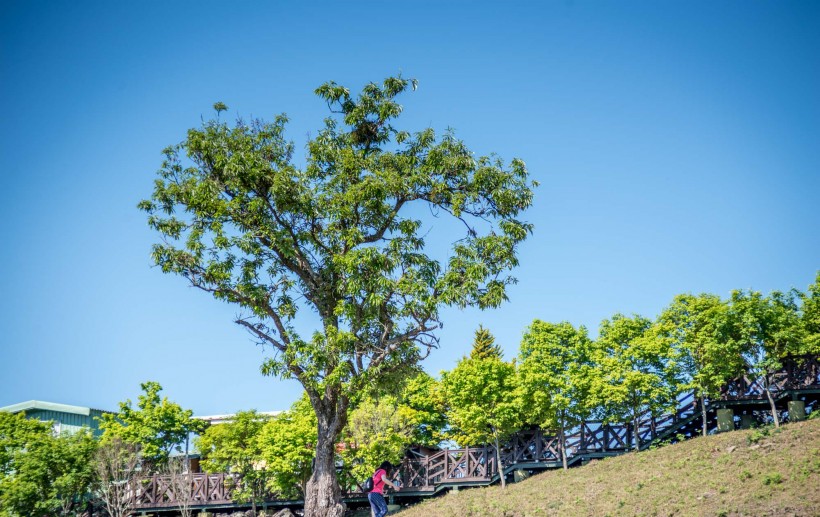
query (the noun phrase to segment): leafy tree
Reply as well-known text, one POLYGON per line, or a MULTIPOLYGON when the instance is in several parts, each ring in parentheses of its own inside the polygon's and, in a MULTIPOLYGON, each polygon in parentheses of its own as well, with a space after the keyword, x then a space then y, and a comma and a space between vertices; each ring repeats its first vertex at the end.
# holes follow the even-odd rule
POLYGON ((0 452, 3 471, 0 480, 0 511, 7 515, 32 516, 72 515, 82 507, 90 494, 94 476, 92 460, 96 444, 90 432, 86 430, 54 437, 50 425, 38 421, 25 419, 23 414, 13 415, 0 412, 0 452))
POLYGON ((211 426, 195 441, 202 455, 202 467, 209 472, 229 472, 238 476, 237 484, 232 493, 232 498, 239 502, 251 502, 253 515, 256 515, 257 503, 264 500, 266 486, 270 474, 261 460, 263 450, 261 432, 267 421, 267 416, 258 414, 255 410, 237 412, 230 422, 211 426))
POLYGON ((424 372, 420 372, 408 381, 400 394, 399 409, 412 428, 411 444, 432 447, 438 446, 445 438, 445 430, 448 424, 447 417, 447 399, 444 388, 441 383, 424 372))
POLYGON ((401 461, 408 446, 412 444, 413 430, 412 424, 393 397, 383 397, 378 400, 366 400, 351 412, 344 436, 345 447, 341 453, 355 480, 363 479, 371 475, 382 461, 388 461, 396 465, 401 461))
POLYGON ((100 426, 103 430, 103 440, 118 438, 126 442, 140 445, 141 457, 152 466, 159 466, 166 463, 171 450, 182 451, 181 445, 191 433, 201 433, 207 427, 208 423, 193 418, 193 411, 185 409, 164 397, 160 398, 161 384, 150 381, 140 385, 143 393, 138 399, 137 409, 133 408, 130 400, 120 403, 118 414, 102 414, 100 426))
POLYGON ((93 464, 93 458, 98 445, 90 430, 83 429, 77 432, 58 436, 53 439, 54 449, 54 462, 51 473, 54 477, 53 488, 60 502, 60 507, 63 515, 72 515, 84 508, 91 495, 92 486, 96 480, 96 475, 93 464))
POLYGON ((501 359, 502 357, 502 351, 499 345, 495 343, 495 339, 489 330, 480 325, 478 329, 476 330, 472 350, 470 356, 472 358, 480 358, 480 359, 493 357, 501 359))
POLYGON ((559 432, 563 465, 566 470, 566 431, 590 416, 592 409, 592 399, 589 394, 593 371, 592 358, 592 341, 588 338, 586 328, 582 326, 577 329, 567 322, 556 324, 535 320, 526 331, 520 347, 519 376, 521 383, 519 391, 526 411, 526 421, 546 429, 557 428, 559 432))
POLYGON ((805 353, 816 355, 820 353, 820 271, 817 272, 815 282, 809 286, 806 292, 799 294, 801 302, 801 323, 803 335, 803 340, 805 348, 805 353))
POLYGON ((0 468, 1 480, 7 479, 14 471, 14 461, 17 455, 26 451, 27 444, 51 433, 51 427, 46 423, 33 419, 27 419, 24 413, 14 413, 0 412, 0 468))
POLYGON ((309 400, 304 396, 293 404, 290 410, 278 415, 266 423, 260 432, 261 455, 269 472, 268 489, 286 499, 297 499, 305 496, 307 484, 311 474, 311 467, 315 454, 317 435, 317 426, 316 417, 309 400))
POLYGON ((753 375, 762 380, 775 425, 779 427, 779 418, 770 387, 770 375, 782 368, 782 360, 789 355, 800 356, 810 348, 804 338, 804 327, 801 321, 795 292, 784 293, 776 291, 765 297, 759 291, 733 291, 731 298, 731 310, 734 317, 739 342, 746 357, 753 375))
POLYGON ((593 387, 591 391, 605 411, 608 421, 631 421, 634 435, 634 450, 639 450, 639 416, 645 410, 656 416, 675 406, 676 398, 674 378, 669 368, 672 352, 667 341, 658 338, 652 330, 652 321, 637 315, 631 317, 617 314, 610 320, 604 320, 601 324, 596 349, 600 354, 594 359, 598 372, 593 378, 593 387))
POLYGON ((461 360, 453 370, 442 374, 442 380, 450 405, 449 419, 453 427, 453 436, 460 445, 470 446, 494 443, 497 463, 502 486, 505 487, 505 479, 500 453, 500 443, 521 428, 521 410, 516 393, 516 373, 514 365, 492 357, 484 359, 465 358, 461 360))
POLYGON ((676 297, 660 316, 656 328, 658 337, 671 348, 677 386, 679 390, 692 390, 700 400, 702 415, 702 434, 707 435, 706 399, 718 395, 725 383, 743 372, 743 361, 739 341, 735 339, 733 325, 728 306, 719 297, 708 294, 695 295, 685 294, 676 297))
POLYGON ((507 168, 497 157, 477 157, 449 131, 438 139, 431 128, 412 134, 392 126, 402 109, 395 98, 417 83, 391 76, 381 84, 369 83, 358 96, 330 81, 315 91, 332 113, 316 136, 308 141, 304 167, 293 161, 294 145, 285 139, 286 116, 277 117, 270 123, 257 120, 230 125, 217 118, 189 131, 184 142, 167 148, 152 197, 138 205, 149 214, 149 225, 160 233, 163 241, 153 247, 153 259, 165 272, 181 275, 194 286, 247 311, 235 321, 261 342, 272 347, 276 354, 264 363, 262 373, 297 379, 305 389, 318 420, 315 467, 306 494, 306 512, 316 517, 339 516, 344 512, 335 469, 335 444, 346 422, 351 397, 396 371, 423 359, 437 343, 436 332, 441 325, 439 311, 442 306, 496 307, 506 299, 506 286, 515 280, 505 272, 517 265, 517 248, 533 228, 517 218, 532 203, 532 192, 524 162, 516 159, 507 168), (425 253, 426 216, 446 216, 465 230, 463 234, 451 233, 455 244, 443 264, 425 253), (312 335, 300 335, 294 327, 303 308, 309 309, 305 324, 319 320, 312 335))

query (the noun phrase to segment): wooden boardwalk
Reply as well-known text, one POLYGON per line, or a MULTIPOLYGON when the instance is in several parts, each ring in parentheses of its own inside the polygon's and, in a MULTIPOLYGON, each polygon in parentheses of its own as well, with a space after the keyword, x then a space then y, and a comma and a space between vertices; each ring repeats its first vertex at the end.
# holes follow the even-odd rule
MULTIPOLYGON (((501 447, 501 469, 497 463, 494 446, 440 450, 432 454, 406 458, 393 476, 402 488, 391 495, 394 500, 413 500, 431 496, 453 487, 489 485, 498 481, 502 472, 506 476, 517 470, 531 472, 562 467, 563 462, 559 439, 555 434, 538 429, 523 430, 501 447)), ((680 399, 676 411, 658 416, 643 414, 636 424, 609 424, 594 421, 584 422, 566 434, 567 464, 577 465, 593 459, 617 455, 631 450, 637 445, 641 450, 662 441, 673 441, 698 435, 701 431, 701 404, 691 393, 680 399)), ((782 370, 768 377, 777 408, 784 420, 788 420, 788 401, 799 400, 816 411, 820 409, 820 357, 810 357, 787 361, 782 370)), ((720 397, 706 402, 709 430, 717 427, 716 409, 729 409, 766 418, 770 408, 762 383, 741 377, 725 386, 720 397)), ((234 485, 230 474, 201 474, 189 474, 192 487, 190 508, 247 508, 232 501, 229 487, 234 485)), ((170 479, 156 475, 142 480, 136 491, 133 508, 136 513, 144 512, 173 511, 178 505, 170 479)), ((366 496, 359 487, 346 487, 345 498, 349 503, 366 502, 366 496)), ((267 507, 301 507, 303 502, 270 499, 263 505, 267 507)))

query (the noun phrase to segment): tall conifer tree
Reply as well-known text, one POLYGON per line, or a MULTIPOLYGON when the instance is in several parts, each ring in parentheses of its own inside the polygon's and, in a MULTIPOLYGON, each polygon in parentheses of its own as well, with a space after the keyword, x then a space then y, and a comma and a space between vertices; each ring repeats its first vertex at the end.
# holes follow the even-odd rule
POLYGON ((499 345, 495 342, 495 338, 489 330, 480 325, 478 329, 475 332, 473 346, 470 357, 475 359, 502 358, 502 351, 499 345))

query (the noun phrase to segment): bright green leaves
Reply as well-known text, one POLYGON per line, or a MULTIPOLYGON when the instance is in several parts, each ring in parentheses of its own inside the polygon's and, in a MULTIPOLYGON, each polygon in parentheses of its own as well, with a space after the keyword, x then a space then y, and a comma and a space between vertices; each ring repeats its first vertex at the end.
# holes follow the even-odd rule
POLYGON ((172 450, 182 451, 181 444, 185 442, 189 434, 202 432, 207 426, 206 422, 194 419, 191 410, 186 410, 166 397, 160 398, 161 387, 158 383, 149 381, 140 385, 143 392, 138 399, 137 409, 133 408, 130 400, 120 403, 120 411, 116 414, 104 414, 99 425, 104 430, 103 441, 116 438, 128 443, 139 445, 142 457, 151 464, 158 465, 166 462, 172 450))
POLYGON ((411 444, 431 447, 436 447, 445 439, 445 429, 448 425, 447 412, 448 403, 445 390, 442 383, 423 372, 419 372, 408 381, 401 392, 399 400, 400 410, 412 427, 411 444))
POLYGON ((26 419, 23 413, 15 414, 0 412, 0 515, 39 516, 67 515, 84 506, 95 479, 92 459, 97 444, 89 431, 85 431, 54 437, 50 425, 39 421, 26 419))
POLYGON ((442 373, 442 381, 450 408, 449 414, 452 436, 462 446, 481 445, 502 440, 520 428, 522 415, 520 402, 516 394, 517 383, 515 366, 495 357, 483 359, 464 358, 452 371, 442 373))
POLYGON ((304 497, 306 484, 311 472, 311 464, 314 457, 317 438, 317 420, 309 401, 303 396, 290 409, 267 422, 260 433, 261 453, 270 476, 268 480, 268 489, 277 494, 290 499, 304 497))
POLYGON ((400 407, 395 397, 382 397, 378 400, 368 399, 363 402, 351 413, 343 439, 345 447, 341 454, 345 464, 349 466, 354 479, 363 479, 371 475, 379 464, 385 460, 398 465, 404 456, 405 450, 413 443, 414 429, 408 414, 400 407))
POLYGON ((202 467, 209 472, 228 472, 236 475, 237 481, 233 494, 235 501, 261 503, 269 492, 283 499, 296 499, 304 497, 305 486, 309 477, 317 436, 317 422, 307 398, 302 397, 287 411, 271 417, 258 413, 254 410, 237 412, 231 421, 211 426, 195 441, 202 455, 202 467))
POLYGON ((673 351, 672 361, 683 390, 692 389, 698 397, 715 397, 725 383, 743 372, 743 360, 739 342, 735 337, 729 307, 719 297, 707 294, 695 295, 686 294, 677 296, 658 318, 656 330, 658 338, 673 351))
POLYGON ((235 474, 238 481, 232 493, 233 499, 239 502, 260 502, 264 500, 266 485, 269 477, 262 459, 263 443, 260 439, 261 432, 267 421, 267 417, 253 410, 237 412, 230 422, 210 426, 196 441, 197 447, 202 455, 202 466, 208 472, 222 472, 235 474))
POLYGON ((527 422, 545 428, 567 428, 589 416, 592 408, 589 394, 593 375, 592 343, 584 327, 576 328, 566 322, 556 324, 535 320, 526 331, 521 343, 519 361, 520 395, 527 410, 527 422))
POLYGON ((818 272, 814 283, 809 286, 806 292, 799 295, 802 303, 801 320, 801 324, 806 351, 806 353, 816 354, 820 354, 820 272, 818 272))
POLYGON ((731 296, 730 307, 736 337, 751 366, 761 373, 772 371, 781 368, 781 361, 784 357, 802 355, 809 352, 806 346, 805 328, 801 323, 801 317, 796 295, 792 293, 773 292, 767 297, 756 291, 734 291, 731 296))
MULTIPOLYGON (((162 239, 151 256, 164 272, 181 275, 195 286, 247 311, 237 321, 261 342, 272 346, 275 353, 263 366, 264 373, 297 377, 306 388, 320 395, 329 384, 339 389, 352 379, 374 379, 405 363, 414 363, 436 344, 434 332, 440 327, 439 308, 446 305, 496 307, 506 299, 506 287, 515 281, 507 272, 517 265, 517 247, 533 230, 517 217, 532 204, 532 188, 524 162, 516 159, 507 166, 496 156, 477 157, 449 131, 438 139, 431 128, 417 132, 399 131, 392 126, 403 111, 396 98, 417 84, 401 77, 389 77, 380 84, 368 83, 357 96, 333 81, 320 86, 315 93, 327 102, 332 114, 320 132, 308 142, 305 167, 299 167, 292 161, 294 146, 284 136, 286 117, 280 116, 270 123, 257 120, 230 125, 217 119, 189 131, 183 143, 167 148, 151 199, 138 204, 162 239), (443 264, 424 253, 423 234, 430 221, 408 216, 411 205, 428 205, 424 210, 412 209, 412 214, 449 215, 463 222, 463 235, 452 235, 453 252, 443 264), (311 339, 300 338, 292 327, 302 305, 318 313, 323 325, 311 339)), ((227 108, 219 102, 214 107, 219 113, 227 108)))
POLYGON ((643 412, 659 415, 675 407, 677 391, 672 349, 669 342, 658 337, 651 321, 638 315, 631 317, 617 314, 610 320, 604 320, 601 324, 595 350, 596 373, 591 391, 601 409, 604 419, 611 422, 636 422, 643 412))
MULTIPOLYGON (((502 471, 501 443, 521 428, 523 421, 521 400, 517 393, 517 378, 515 364, 504 362, 500 357, 492 357, 485 358, 463 358, 452 371, 442 373, 442 381, 449 404, 449 418, 451 427, 448 432, 461 446, 478 446, 492 443, 495 448, 496 466, 502 471)), ((500 479, 502 487, 507 486, 503 475, 500 479)))

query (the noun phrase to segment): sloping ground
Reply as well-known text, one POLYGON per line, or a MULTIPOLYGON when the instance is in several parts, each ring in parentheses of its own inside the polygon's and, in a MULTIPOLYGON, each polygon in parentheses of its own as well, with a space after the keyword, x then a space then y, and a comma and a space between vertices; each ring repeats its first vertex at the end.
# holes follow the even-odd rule
POLYGON ((400 517, 469 516, 536 516, 549 515, 572 516, 636 515, 751 516, 820 516, 820 418, 809 421, 785 425, 778 430, 770 429, 739 431, 690 440, 677 444, 593 462, 586 466, 563 471, 549 471, 503 489, 498 486, 463 490, 426 501, 400 513, 400 517))

